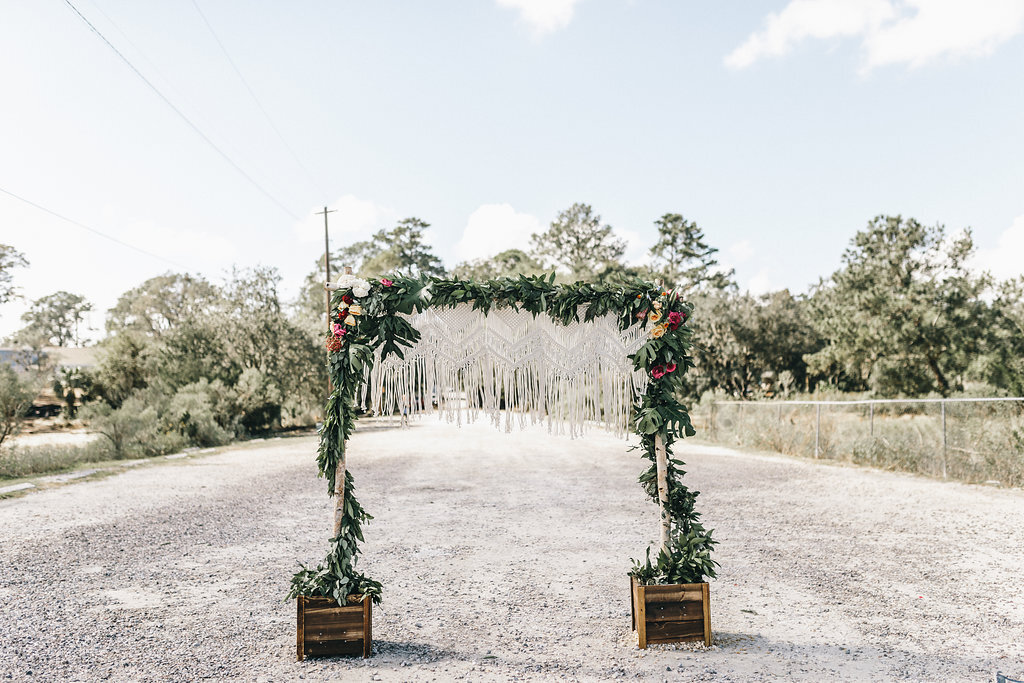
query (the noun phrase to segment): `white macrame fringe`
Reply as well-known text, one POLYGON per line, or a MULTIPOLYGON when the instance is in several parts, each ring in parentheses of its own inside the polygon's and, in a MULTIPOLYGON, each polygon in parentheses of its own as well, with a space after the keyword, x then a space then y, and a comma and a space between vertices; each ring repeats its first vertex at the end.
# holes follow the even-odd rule
POLYGON ((543 314, 536 317, 507 308, 494 310, 486 316, 465 303, 452 309, 432 309, 405 317, 421 334, 421 340, 411 348, 403 349, 404 359, 392 355, 382 362, 379 349, 369 378, 369 407, 378 415, 417 414, 436 410, 441 418, 460 424, 486 414, 494 425, 511 432, 512 427, 546 422, 549 432, 581 436, 588 424, 597 423, 618 434, 627 433, 634 396, 646 390, 647 374, 634 372, 627 358, 644 344, 647 332, 636 327, 620 332, 614 315, 605 315, 591 322, 562 325, 543 314))

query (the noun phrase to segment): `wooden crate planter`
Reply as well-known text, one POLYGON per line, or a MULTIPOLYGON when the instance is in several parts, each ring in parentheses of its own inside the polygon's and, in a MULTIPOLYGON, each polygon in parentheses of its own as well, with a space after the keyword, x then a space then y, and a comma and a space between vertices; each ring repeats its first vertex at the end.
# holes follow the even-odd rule
POLYGON ((703 641, 705 646, 711 646, 709 583, 658 585, 641 585, 631 576, 631 607, 633 630, 638 632, 638 647, 645 650, 649 644, 703 641))
POLYGON ((297 660, 302 661, 308 656, 361 655, 365 658, 370 657, 372 644, 372 600, 360 600, 359 596, 349 596, 349 605, 339 607, 335 600, 322 597, 298 596, 297 601, 297 660))

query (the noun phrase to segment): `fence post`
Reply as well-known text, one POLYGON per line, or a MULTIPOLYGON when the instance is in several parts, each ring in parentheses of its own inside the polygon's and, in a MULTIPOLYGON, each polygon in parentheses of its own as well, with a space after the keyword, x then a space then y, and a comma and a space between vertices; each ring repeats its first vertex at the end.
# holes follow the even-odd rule
POLYGON ((940 403, 941 407, 942 437, 942 475, 943 479, 947 479, 947 441, 946 418, 946 401, 944 400, 940 403))
POLYGON ((820 428, 821 406, 819 402, 816 406, 816 418, 815 441, 815 459, 819 458, 820 452, 820 428))
POLYGON ((874 401, 869 404, 869 411, 870 419, 869 417, 870 429, 870 436, 873 437, 874 433, 874 401))

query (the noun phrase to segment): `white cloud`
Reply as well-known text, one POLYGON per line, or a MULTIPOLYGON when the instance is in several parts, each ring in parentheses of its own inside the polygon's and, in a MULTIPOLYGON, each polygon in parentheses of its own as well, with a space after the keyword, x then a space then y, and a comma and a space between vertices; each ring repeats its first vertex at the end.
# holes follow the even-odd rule
POLYGON ((1024 2, 1017 0, 908 0, 907 4, 915 9, 916 13, 885 25, 865 36, 865 70, 878 66, 893 64, 906 64, 914 68, 939 58, 976 57, 991 54, 997 46, 1024 30, 1024 2))
MULTIPOLYGON (((357 197, 348 193, 329 205, 327 209, 336 211, 328 216, 329 228, 332 239, 332 251, 338 244, 335 237, 346 237, 349 241, 368 238, 377 230, 388 227, 398 216, 394 210, 357 197)), ((324 236, 324 216, 315 212, 322 211, 324 207, 315 207, 309 211, 309 217, 295 226, 295 231, 303 243, 312 244, 322 244, 324 236)))
POLYGON ((520 20, 527 24, 535 36, 539 37, 566 27, 572 20, 575 6, 581 0, 497 0, 497 6, 517 10, 520 16, 520 20))
POLYGON ((973 260, 973 266, 978 270, 988 270, 998 279, 1004 280, 1024 275, 1024 261, 1022 257, 1024 253, 1024 215, 1016 218, 1010 227, 999 236, 997 244, 994 248, 978 249, 973 260))
POLYGON ((1018 0, 850 0, 791 0, 781 12, 767 15, 763 29, 750 35, 746 41, 725 57, 725 64, 733 68, 744 68, 763 58, 786 55, 797 44, 809 38, 822 40, 860 37, 863 53, 862 72, 882 65, 899 64, 917 67, 940 58, 974 57, 990 54, 996 47, 1024 30, 1024 2, 1018 0))
POLYGON ((543 231, 543 226, 535 216, 518 212, 509 204, 483 204, 470 215, 462 236, 456 247, 456 257, 460 261, 489 257, 508 249, 517 248, 527 252, 529 248, 531 235, 543 231))

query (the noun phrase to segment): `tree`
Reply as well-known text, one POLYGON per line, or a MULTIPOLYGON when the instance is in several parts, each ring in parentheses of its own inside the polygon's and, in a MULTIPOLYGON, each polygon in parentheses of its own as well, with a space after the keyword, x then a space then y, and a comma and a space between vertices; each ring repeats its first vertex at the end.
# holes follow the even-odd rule
POLYGON ((456 266, 453 271, 458 277, 480 281, 499 278, 499 277, 523 275, 538 275, 544 271, 542 264, 520 249, 509 249, 489 258, 484 258, 462 263, 456 266))
POLYGON ((386 231, 380 231, 374 235, 373 242, 380 250, 362 263, 358 272, 368 277, 375 279, 390 273, 401 273, 407 275, 443 276, 445 272, 442 262, 423 241, 423 232, 431 226, 420 219, 412 217, 401 220, 393 229, 386 231))
POLYGON ((17 341, 34 345, 52 345, 62 347, 81 344, 80 325, 84 320, 84 314, 92 310, 92 305, 82 296, 62 290, 34 301, 27 312, 20 317, 28 325, 13 335, 17 341))
POLYGON ((0 368, 0 445, 9 436, 17 434, 29 408, 38 392, 30 376, 20 376, 8 363, 1 363, 0 368))
POLYGON ((973 359, 984 347, 983 326, 987 307, 982 297, 991 285, 990 277, 973 273, 966 264, 974 249, 969 230, 948 239, 943 226, 925 227, 917 221, 896 216, 878 216, 855 236, 842 258, 843 266, 817 288, 811 300, 818 330, 828 345, 807 358, 812 370, 826 375, 845 376, 851 389, 859 383, 882 395, 916 395, 938 392, 944 395, 962 388, 964 374, 973 359))
POLYGON ((1024 395, 1024 277, 1000 283, 987 312, 987 318, 983 326, 986 349, 972 363, 970 374, 1015 396, 1024 395))
POLYGON ((610 262, 619 261, 625 252, 626 242, 614 237, 612 226, 601 224, 601 217, 593 212, 589 204, 575 203, 567 209, 561 211, 556 219, 544 233, 532 235, 531 241, 535 256, 546 263, 566 269, 574 280, 592 279, 610 262))
POLYGON ((108 311, 106 326, 108 332, 115 333, 125 330, 132 330, 158 337, 177 327, 186 320, 198 316, 218 301, 219 295, 217 288, 202 277, 186 274, 167 273, 150 279, 120 296, 115 306, 108 311))
MULTIPOLYGON (((389 274, 443 276, 445 272, 442 261, 423 240, 423 233, 430 225, 415 216, 401 220, 394 228, 378 231, 368 240, 354 242, 334 250, 331 257, 333 279, 346 267, 350 267, 356 275, 369 279, 376 279, 389 274)), ((324 260, 321 255, 314 271, 307 275, 297 303, 297 308, 305 324, 312 324, 319 333, 325 326, 326 302, 323 288, 325 275, 324 260)))
POLYGON ((703 231, 692 221, 688 221, 680 214, 667 213, 655 222, 658 230, 658 240, 650 250, 654 272, 669 286, 685 291, 702 288, 719 290, 734 287, 734 268, 724 272, 716 267, 720 264, 715 257, 718 249, 707 244, 703 231))
POLYGON ((13 285, 13 279, 11 271, 19 267, 25 267, 29 264, 24 255, 9 245, 0 244, 0 305, 8 302, 17 295, 17 289, 13 285))

